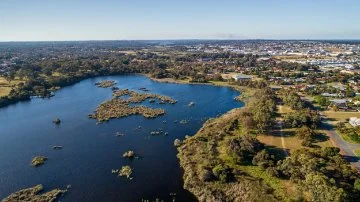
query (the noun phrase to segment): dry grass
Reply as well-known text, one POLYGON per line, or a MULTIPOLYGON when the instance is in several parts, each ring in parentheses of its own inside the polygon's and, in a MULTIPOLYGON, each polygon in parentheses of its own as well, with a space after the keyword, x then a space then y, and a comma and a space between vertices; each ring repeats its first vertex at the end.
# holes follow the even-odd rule
POLYGON ((4 87, 0 86, 0 97, 6 96, 10 93, 11 89, 11 87, 4 87))
POLYGON ((12 88, 21 82, 22 82, 24 81, 17 78, 11 81, 10 82, 3 77, 0 76, 0 97, 8 95, 12 88))
POLYGON ((337 121, 347 121, 345 120, 351 117, 359 117, 360 115, 360 113, 358 112, 341 112, 329 111, 325 111, 324 114, 325 115, 329 118, 331 119, 335 119, 337 121))
POLYGON ((360 149, 355 149, 354 152, 359 158, 360 156, 360 149))
POLYGON ((278 112, 281 114, 289 113, 295 111, 290 108, 290 107, 283 105, 277 105, 278 112))

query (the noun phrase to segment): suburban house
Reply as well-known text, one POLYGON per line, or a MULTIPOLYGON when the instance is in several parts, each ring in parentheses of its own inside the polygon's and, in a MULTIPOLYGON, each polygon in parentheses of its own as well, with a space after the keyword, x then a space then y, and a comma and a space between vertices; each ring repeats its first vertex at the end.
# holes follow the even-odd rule
POLYGON ((329 101, 341 109, 348 109, 347 104, 348 100, 344 99, 333 99, 329 101))
POLYGON ((354 127, 360 126, 360 118, 355 117, 351 117, 349 120, 349 123, 354 127))
POLYGON ((253 78, 251 76, 247 75, 235 75, 231 77, 236 81, 245 80, 250 80, 253 78))

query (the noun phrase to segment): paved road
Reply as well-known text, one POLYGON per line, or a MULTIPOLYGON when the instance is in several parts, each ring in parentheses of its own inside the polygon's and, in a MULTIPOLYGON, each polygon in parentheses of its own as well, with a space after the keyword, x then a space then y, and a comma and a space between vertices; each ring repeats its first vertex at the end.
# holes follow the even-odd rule
POLYGON ((356 156, 356 155, 353 151, 353 150, 358 149, 360 149, 360 144, 356 144, 347 142, 341 138, 342 137, 338 134, 337 134, 332 125, 326 122, 323 125, 324 128, 334 144, 341 149, 343 156, 344 154, 345 159, 349 161, 356 169, 360 171, 360 158, 356 156))

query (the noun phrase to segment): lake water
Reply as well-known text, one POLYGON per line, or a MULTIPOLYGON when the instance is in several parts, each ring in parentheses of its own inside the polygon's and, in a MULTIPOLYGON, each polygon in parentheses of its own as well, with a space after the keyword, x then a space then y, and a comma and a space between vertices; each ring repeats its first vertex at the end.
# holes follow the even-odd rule
POLYGON ((72 185, 70 191, 60 198, 61 201, 139 201, 143 199, 152 200, 158 198, 165 201, 171 201, 173 197, 169 193, 176 193, 176 201, 197 201, 192 194, 183 189, 182 171, 176 156, 177 151, 173 144, 175 138, 184 139, 185 135, 194 135, 208 118, 220 115, 231 109, 244 105, 234 99, 239 93, 230 88, 205 85, 196 85, 161 83, 155 82, 143 76, 133 75, 127 76, 116 76, 100 77, 84 80, 72 86, 66 87, 58 91, 55 96, 49 99, 35 98, 28 102, 23 102, 0 109, 0 199, 18 190, 39 184, 43 184, 46 191, 55 188, 64 188, 68 185, 72 185), (112 93, 111 89, 95 87, 95 83, 102 80, 115 80, 120 89, 126 88, 137 91, 142 87, 149 89, 149 93, 154 93, 169 96, 178 101, 174 106, 169 104, 161 105, 144 101, 144 105, 166 109, 166 115, 151 119, 146 119, 140 115, 111 120, 110 122, 97 125, 95 119, 90 119, 86 116, 93 112, 100 103, 111 98, 112 93), (118 169, 125 165, 130 165, 133 169, 133 179, 129 180, 111 173, 112 169, 118 169), (44 165, 37 168, 30 166, 31 159, 39 154, 50 158, 44 165), (133 150, 142 158, 131 160, 122 158, 122 154, 129 150, 133 150), (167 132, 169 136, 151 136, 150 132, 160 128, 167 132), (63 121, 57 127, 52 121, 57 116, 63 121), (52 150, 53 145, 63 145, 63 150, 52 150), (188 124, 179 124, 179 120, 188 120, 188 124), (197 103, 192 107, 187 106, 191 101, 197 103), (126 135, 120 137, 114 136, 118 132, 126 135))

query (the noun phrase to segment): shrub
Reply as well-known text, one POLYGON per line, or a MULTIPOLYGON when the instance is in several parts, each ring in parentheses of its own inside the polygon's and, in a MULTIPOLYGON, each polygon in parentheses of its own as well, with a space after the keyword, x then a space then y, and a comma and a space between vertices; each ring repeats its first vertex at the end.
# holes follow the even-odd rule
POLYGON ((259 152, 254 157, 252 161, 253 164, 256 165, 260 166, 263 169, 265 169, 270 166, 274 166, 275 162, 275 160, 274 162, 275 157, 269 154, 266 150, 263 150, 259 152))
POLYGON ((227 150, 228 155, 232 157, 236 162, 237 163, 244 163, 245 161, 252 160, 253 156, 264 148, 264 145, 255 138, 248 135, 244 135, 242 136, 233 138, 228 141, 228 152, 227 150))
POLYGON ((230 168, 227 166, 225 166, 220 164, 216 166, 212 169, 212 171, 215 176, 220 182, 225 183, 230 182, 234 177, 231 168, 230 168))

